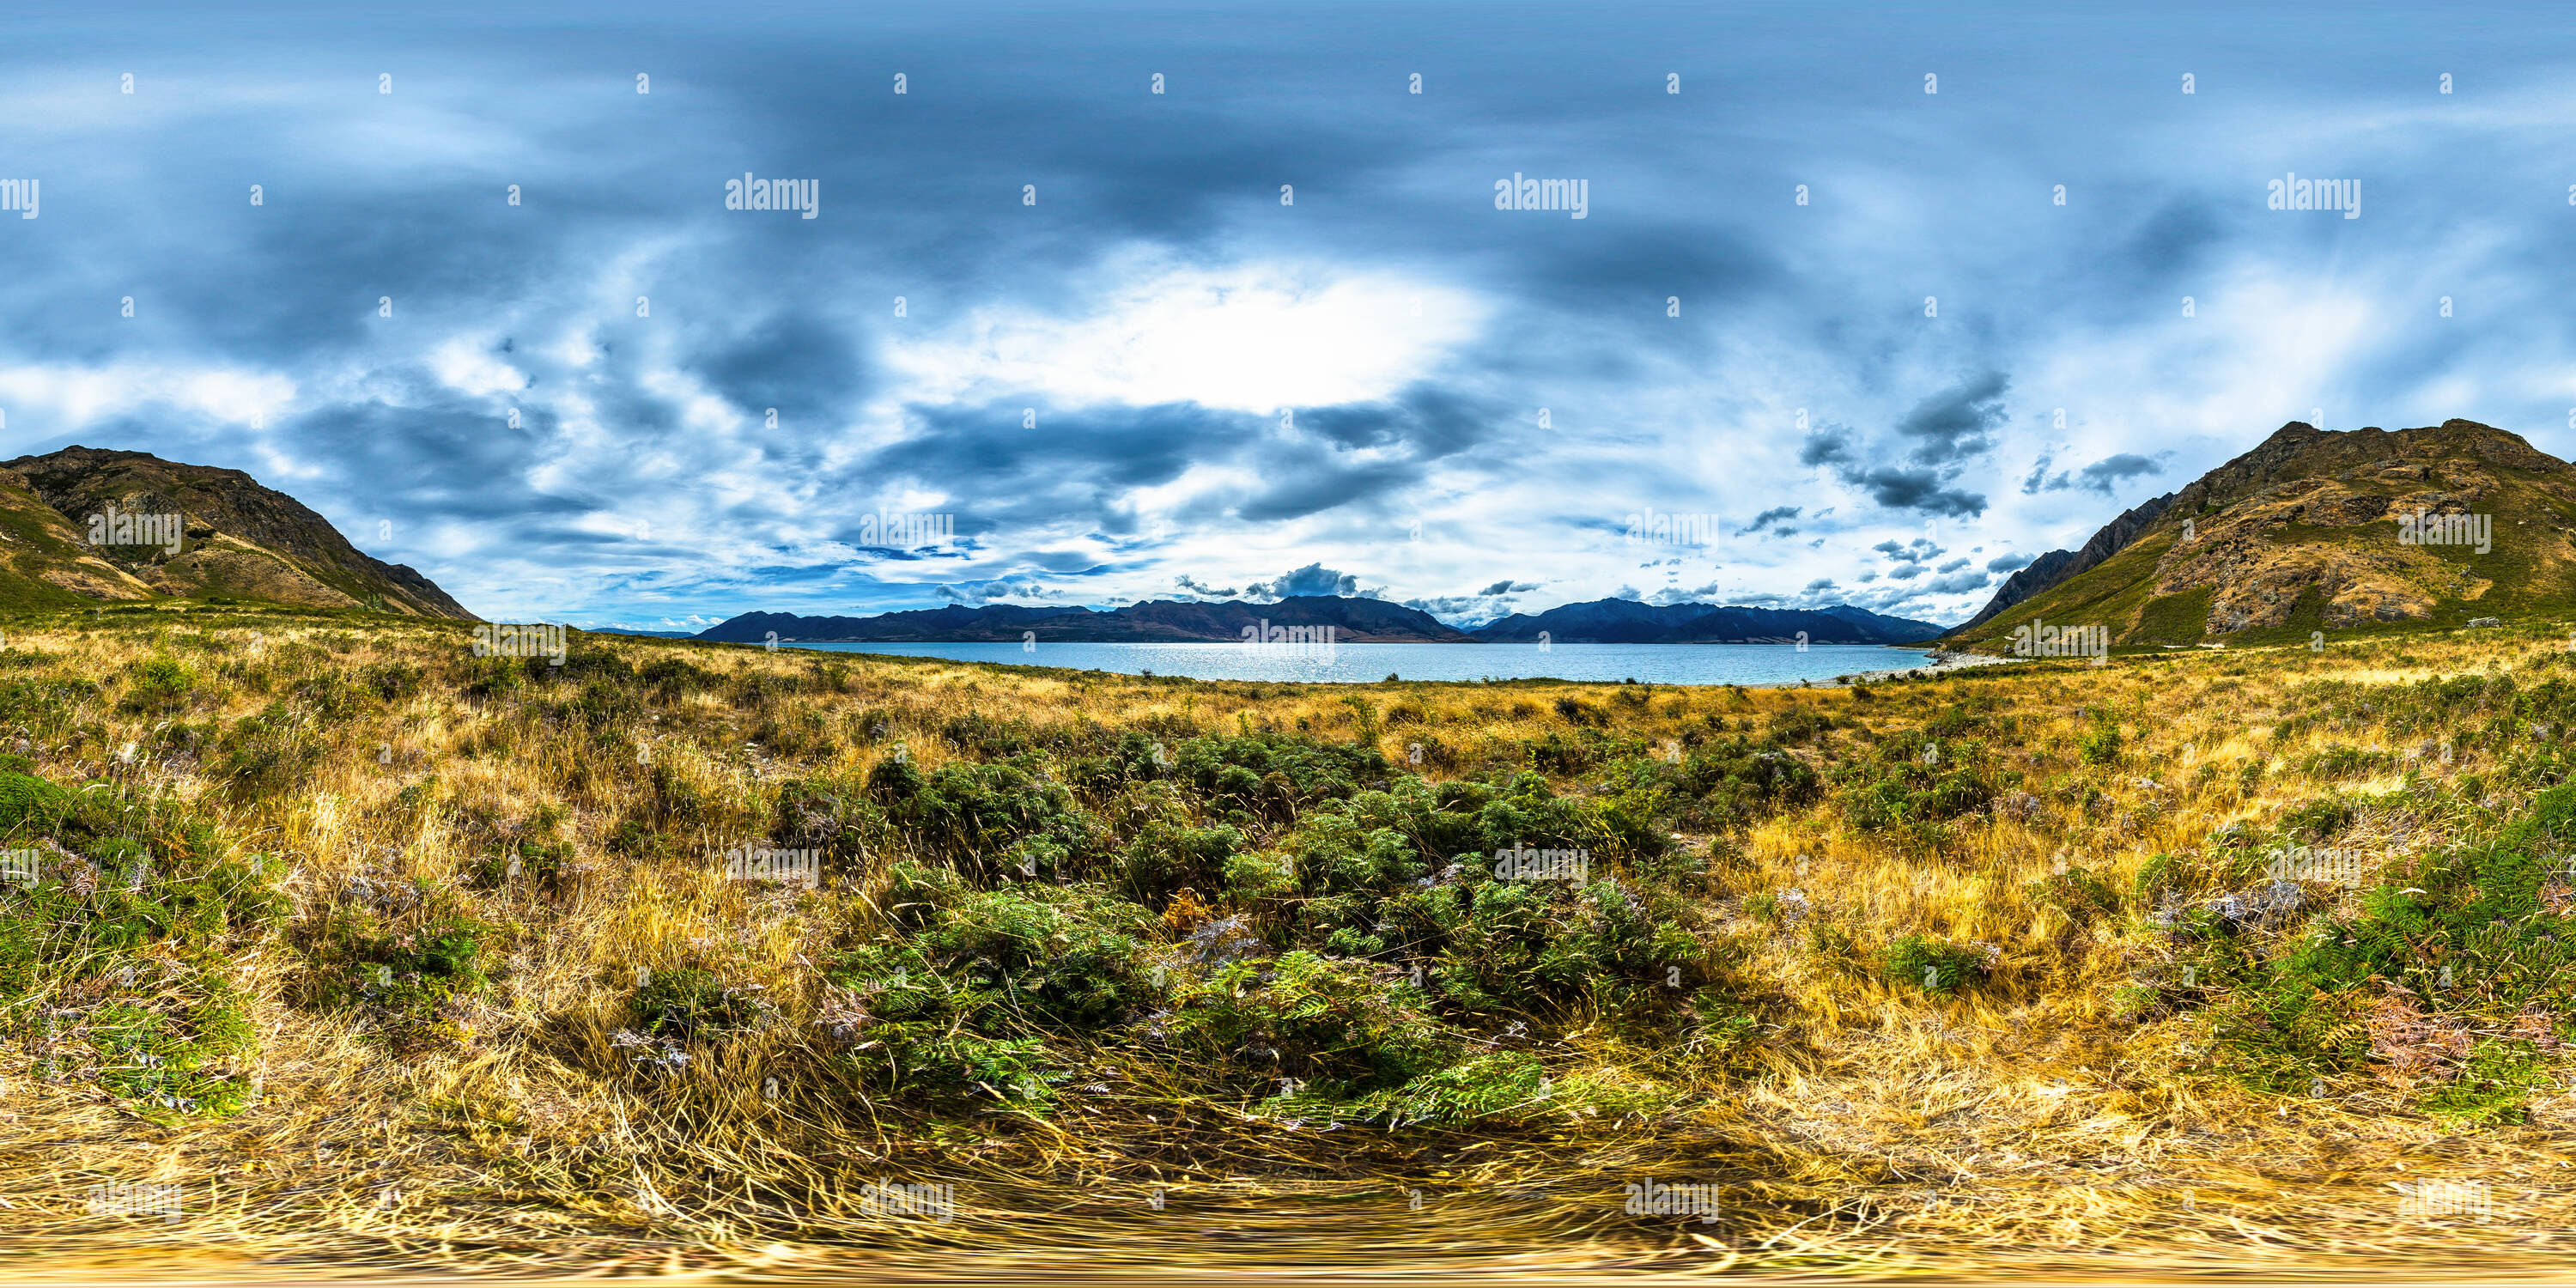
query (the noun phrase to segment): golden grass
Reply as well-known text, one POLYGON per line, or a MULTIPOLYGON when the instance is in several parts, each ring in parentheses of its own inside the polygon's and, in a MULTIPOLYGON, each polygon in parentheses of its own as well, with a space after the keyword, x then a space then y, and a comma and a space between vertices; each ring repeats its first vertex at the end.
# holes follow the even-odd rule
MULTIPOLYGON (((508 820, 556 805, 587 873, 551 899, 522 888, 468 895, 488 917, 524 926, 496 988, 473 1004, 466 1044, 397 1056, 348 1021, 286 1004, 290 954, 273 940, 230 962, 262 1034, 263 1101, 232 1120, 147 1120, 80 1082, 36 1079, 24 1052, 0 1053, 0 1221, 9 1265, 107 1278, 133 1267, 223 1275, 410 1269, 881 1277, 1103 1275, 1284 1267, 1317 1279, 1410 1271, 2113 1276, 2231 1273, 2339 1281, 2369 1267, 2548 1275, 2576 1244, 2576 1098, 2552 1089, 2523 1126, 2453 1132, 2365 1086, 2318 1101, 2263 1098, 2180 1070, 2179 1028, 2114 1024, 2106 1002, 2158 949, 2109 925, 2079 934, 2020 892, 2069 861, 2127 883, 2145 861, 2236 820, 2264 821, 2324 790, 2290 768, 2325 735, 2274 745, 2269 728, 2288 685, 2328 677, 2380 684, 2515 665, 2551 644, 2493 635, 2412 639, 2362 657, 2242 651, 2024 668, 1851 691, 1684 689, 1565 684, 1255 685, 1010 672, 986 667, 577 637, 575 647, 687 658, 728 675, 846 669, 841 692, 769 698, 747 709, 704 695, 667 708, 618 755, 508 699, 475 704, 444 685, 340 727, 310 782, 288 795, 233 804, 189 757, 125 767, 114 754, 156 723, 115 709, 120 669, 194 629, 166 617, 159 629, 58 624, 11 632, 11 645, 109 685, 73 722, 88 736, 40 752, 41 772, 65 784, 110 777, 195 798, 244 844, 293 864, 287 890, 308 908, 368 871, 459 889, 484 840, 397 797, 419 784, 508 820), (1433 743, 1460 773, 1567 727, 1552 704, 1571 695, 1658 748, 1715 718, 1762 723, 1801 706, 1881 729, 1907 728, 1972 690, 2040 722, 2030 773, 2087 775, 2072 751, 2093 707, 2119 712, 2130 757, 2092 777, 2101 805, 1976 821, 1937 859, 1847 829, 1827 803, 1755 825, 1724 872, 1725 914, 1755 948, 1746 970, 1787 1000, 1798 1021, 1741 1076, 1703 1067, 1659 1073, 1611 1033, 1575 1026, 1550 1068, 1606 1086, 1657 1084, 1669 1109, 1492 1135, 1390 1136, 1373 1127, 1286 1128, 1237 1103, 1161 1112, 1169 1071, 1135 1059, 1101 1072, 1112 1089, 1044 1122, 1023 1114, 938 1124, 878 1104, 818 1053, 816 962, 845 924, 877 916, 884 866, 800 900, 722 880, 705 858, 739 842, 720 811, 662 861, 612 858, 604 844, 622 805, 657 766, 718 801, 747 800, 784 774, 862 775, 886 745, 851 735, 862 718, 912 730, 970 711, 1049 726, 1274 728, 1345 740, 1372 719, 1390 757, 1433 743), (681 1074, 633 1073, 609 1046, 631 972, 714 954, 768 989, 790 1022, 707 1050, 681 1074), (1921 931, 1996 946, 1994 985, 1950 998, 1821 968, 1795 927, 1764 927, 1741 900, 1797 887, 1823 918, 1872 934, 1921 931), (1649 1179, 1720 1182, 1729 1202, 1719 1223, 1624 1218, 1619 1185, 1649 1179), (2491 1182, 2492 1221, 2400 1219, 2392 1181, 2452 1175, 2491 1182), (887 1178, 953 1183, 954 1222, 887 1221, 860 1212, 858 1186, 887 1178), (179 1184, 182 1221, 87 1214, 86 1187, 106 1180, 179 1184), (763 721, 823 730, 810 753, 745 745, 763 721), (2250 761, 2273 770, 2249 796, 2235 772, 2250 761)), ((190 720, 243 718, 272 698, 226 671, 316 648, 338 669, 411 661, 440 674, 464 648, 455 627, 387 620, 356 628, 288 622, 222 627, 190 720)), ((916 735, 907 750, 928 768, 953 753, 916 735)))

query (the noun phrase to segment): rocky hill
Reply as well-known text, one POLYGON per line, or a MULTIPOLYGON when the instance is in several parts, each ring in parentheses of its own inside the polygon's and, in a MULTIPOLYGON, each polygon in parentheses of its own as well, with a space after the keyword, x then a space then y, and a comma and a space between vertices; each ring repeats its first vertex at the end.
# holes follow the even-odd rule
POLYGON ((474 620, 474 616, 420 572, 367 557, 313 510, 239 471, 165 461, 145 453, 73 446, 45 455, 20 457, 0 467, 0 608, 59 607, 104 599, 143 599, 157 596, 222 597, 308 607, 363 607, 411 615, 474 620), (177 515, 175 533, 115 526, 118 518, 158 519, 177 515))
POLYGON ((2576 469, 2504 430, 2455 418, 2435 427, 2327 432, 2298 421, 2168 497, 2145 503, 2106 526, 2082 552, 2051 552, 2005 586, 1983 612, 1944 638, 1986 650, 2007 648, 2011 629, 2034 619, 2055 627, 2105 626, 2114 644, 2180 646, 2229 640, 2268 642, 2312 639, 2313 633, 2461 624, 2472 618, 2564 612, 2576 592, 2576 469))

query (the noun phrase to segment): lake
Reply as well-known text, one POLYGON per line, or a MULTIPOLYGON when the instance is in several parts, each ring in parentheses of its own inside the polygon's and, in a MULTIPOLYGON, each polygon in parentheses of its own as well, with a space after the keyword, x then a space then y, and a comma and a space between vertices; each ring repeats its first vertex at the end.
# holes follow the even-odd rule
POLYGON ((1803 680, 1827 682, 1840 675, 1921 665, 1927 655, 1922 649, 1858 645, 1700 645, 1555 643, 1543 650, 1535 644, 1366 644, 1090 643, 1074 642, 915 644, 873 643, 781 643, 785 647, 1208 679, 1347 683, 1384 681, 1391 673, 1406 680, 1445 681, 1545 678, 1616 683, 1628 679, 1657 684, 1718 685, 1791 685, 1803 680))

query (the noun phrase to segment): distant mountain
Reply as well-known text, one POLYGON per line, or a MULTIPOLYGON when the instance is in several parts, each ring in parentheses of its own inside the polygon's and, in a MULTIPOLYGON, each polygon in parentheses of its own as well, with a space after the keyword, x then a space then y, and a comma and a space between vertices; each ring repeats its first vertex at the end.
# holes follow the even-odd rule
POLYGON ((780 640, 808 642, 952 642, 1000 639, 1005 628, 1013 631, 1007 637, 1016 641, 1020 623, 1090 613, 1090 609, 993 605, 976 608, 953 604, 934 610, 911 610, 864 617, 802 616, 790 613, 747 612, 696 634, 695 639, 719 642, 764 642, 773 631, 780 640))
POLYGON ((235 470, 165 461, 145 453, 73 446, 47 455, 19 457, 0 470, 0 606, 49 607, 160 596, 217 596, 309 607, 363 607, 418 616, 478 620, 429 579, 410 567, 383 563, 358 550, 317 512, 235 470), (176 533, 110 528, 111 516, 154 519, 176 515, 176 533))
POLYGON ((1340 643, 1461 642, 1470 638, 1418 610, 1375 599, 1300 595, 1265 604, 1150 601, 1109 610, 1001 605, 895 612, 866 617, 807 617, 781 613, 747 612, 698 634, 698 639, 720 642, 764 643, 773 631, 780 642, 1020 642, 1026 634, 1047 642, 1242 642, 1248 629, 1332 627, 1340 643))
POLYGON ((2309 641, 2315 633, 2378 624, 2459 624, 2472 617, 2563 613, 2576 594, 2576 469, 2502 429, 2456 418, 2436 427, 2326 432, 2296 421, 2177 492, 2133 509, 2100 530, 2080 553, 2052 552, 2011 579, 1983 612, 1950 634, 1950 640, 1987 649, 2006 645, 2011 628, 2034 619, 2059 628, 2103 626, 2114 644, 2187 645, 2224 637, 2309 641), (2431 516, 2433 541, 2412 541, 2417 516, 2431 516))
POLYGON ((1848 605, 1835 605, 1817 611, 1839 618, 1863 630, 1883 638, 1876 642, 1899 643, 1915 643, 1935 638, 1946 629, 1934 623, 1883 615, 1848 605))
POLYGON ((1625 599, 1605 599, 1561 606, 1536 615, 1514 614, 1479 629, 1473 637, 1484 642, 1531 642, 1544 632, 1552 642, 1657 643, 1751 643, 1794 642, 1803 631, 1809 643, 1904 644, 1940 636, 1944 629, 1936 624, 1879 615, 1846 604, 1812 611, 1688 604, 1659 606, 1625 599))

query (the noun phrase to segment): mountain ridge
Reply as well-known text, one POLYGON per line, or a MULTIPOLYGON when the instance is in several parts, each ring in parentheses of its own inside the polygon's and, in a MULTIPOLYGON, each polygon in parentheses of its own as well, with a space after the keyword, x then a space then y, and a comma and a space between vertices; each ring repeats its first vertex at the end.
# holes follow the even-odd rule
POLYGON ((1943 639, 1980 648, 2010 648, 2009 627, 2027 617, 2058 627, 2104 626, 2113 645, 2178 647, 2231 640, 2323 644, 2329 631, 2404 628, 2563 609, 2576 595, 2576 469, 2506 430, 2455 417, 2433 427, 2329 431, 2290 421, 2254 447, 2154 503, 2154 514, 2134 524, 2139 506, 2096 533, 2096 541, 2118 547, 2085 568, 2059 567, 2034 591, 1997 602, 1943 639), (2483 549, 2450 537, 2474 530, 2483 549))
POLYGON ((163 460, 149 453, 75 446, 0 463, 0 524, 8 542, 0 599, 28 607, 64 606, 101 600, 142 600, 158 596, 231 597, 306 607, 368 607, 408 615, 479 621, 430 579, 407 565, 387 564, 360 551, 318 514, 288 494, 265 487, 244 471, 163 460), (178 532, 134 541, 92 543, 111 514, 178 517, 178 532))
POLYGON ((694 637, 715 642, 765 642, 771 630, 784 642, 1019 642, 1028 637, 1050 642, 1242 642, 1248 629, 1333 627, 1338 643, 1407 642, 1460 642, 1469 637, 1418 610, 1383 600, 1330 596, 1292 596, 1265 605, 1233 601, 1149 601, 1113 609, 996 604, 973 608, 955 604, 932 610, 908 610, 863 617, 806 617, 785 613, 745 612, 694 637))
POLYGON ((1617 598, 1563 606, 1535 615, 1515 614, 1469 632, 1447 626, 1419 610, 1382 600, 1339 596, 1294 596, 1263 605, 1234 601, 1149 601, 1108 610, 998 604, 974 608, 958 605, 854 617, 747 611, 693 637, 716 642, 765 643, 773 631, 781 642, 1018 642, 1027 635, 1049 642, 1241 642, 1246 628, 1332 626, 1338 642, 1527 642, 1545 630, 1553 642, 1793 642, 1803 629, 1811 643, 1909 643, 1931 638, 1943 629, 1935 624, 1881 616, 1846 604, 1813 611, 1695 605, 1656 606, 1617 598))
POLYGON ((1474 637, 1484 642, 1531 641, 1544 631, 1552 642, 1657 643, 1795 643, 1802 631, 1808 643, 1903 644, 1934 638, 1945 629, 1936 624, 1880 615, 1847 604, 1809 610, 1691 604, 1661 606, 1614 598, 1560 606, 1535 615, 1513 614, 1477 630, 1474 637))

